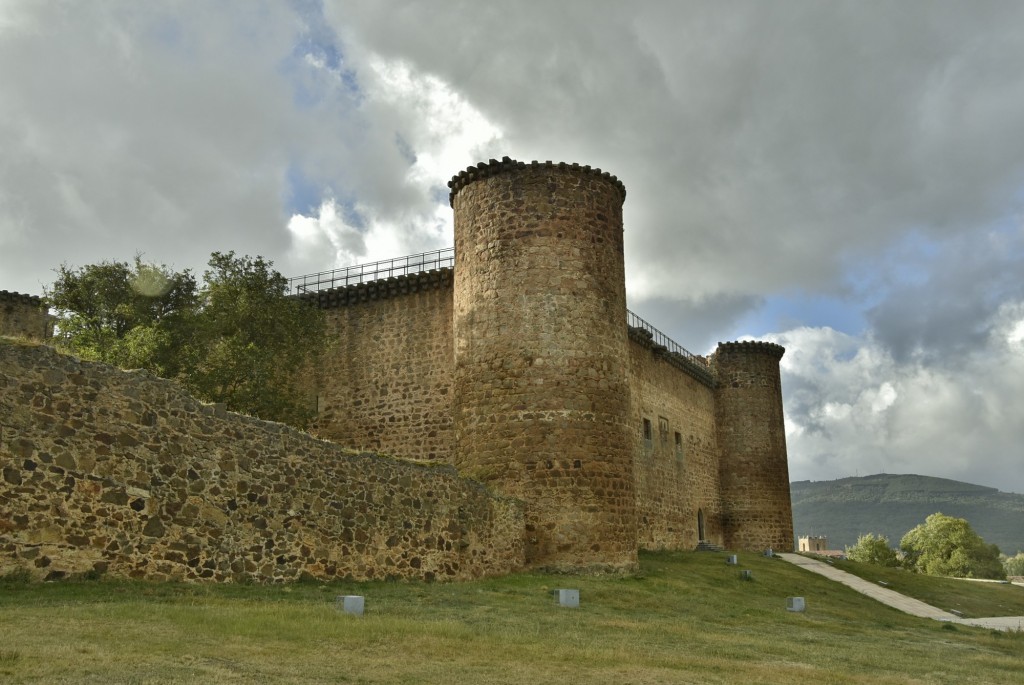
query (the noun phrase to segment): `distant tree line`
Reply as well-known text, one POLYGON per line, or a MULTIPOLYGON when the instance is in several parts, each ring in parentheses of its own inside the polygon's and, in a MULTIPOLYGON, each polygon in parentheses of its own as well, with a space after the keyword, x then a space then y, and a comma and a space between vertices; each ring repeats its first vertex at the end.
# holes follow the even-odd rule
POLYGON ((288 281, 263 258, 214 252, 200 281, 189 270, 175 271, 163 265, 144 263, 138 256, 133 263, 109 261, 77 268, 62 265, 46 297, 57 315, 56 344, 83 359, 101 361, 125 368, 140 368, 181 383, 195 396, 209 402, 222 402, 232 410, 305 428, 316 409, 301 380, 322 347, 324 322, 321 311, 288 296, 288 281))
POLYGON ((924 522, 906 533, 901 540, 898 551, 890 546, 888 538, 871 534, 861 535, 855 545, 846 548, 847 558, 860 562, 892 567, 902 567, 915 572, 931 575, 968 578, 1004 579, 1009 575, 1024 575, 1024 552, 1007 559, 996 545, 986 543, 971 527, 965 519, 935 513, 927 517, 924 522))

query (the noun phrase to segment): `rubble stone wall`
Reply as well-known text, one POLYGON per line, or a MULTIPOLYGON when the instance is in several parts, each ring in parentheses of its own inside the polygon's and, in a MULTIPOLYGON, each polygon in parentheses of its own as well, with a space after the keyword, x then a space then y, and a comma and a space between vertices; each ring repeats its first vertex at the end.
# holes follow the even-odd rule
POLYGON ((197 402, 172 382, 58 354, 50 348, 0 339, 0 574, 24 567, 43 578, 97 570, 124 577, 261 582, 294 580, 305 574, 318 578, 459 579, 510 572, 523 566, 523 506, 516 500, 493 496, 479 483, 460 478, 451 467, 415 464, 346 450, 280 424, 260 421, 197 402))

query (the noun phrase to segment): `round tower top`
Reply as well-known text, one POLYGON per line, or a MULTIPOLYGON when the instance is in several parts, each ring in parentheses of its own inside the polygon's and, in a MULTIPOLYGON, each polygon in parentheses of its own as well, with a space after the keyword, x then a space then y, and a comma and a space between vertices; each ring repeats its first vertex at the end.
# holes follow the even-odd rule
POLYGON ((625 187, 619 179, 610 173, 588 166, 582 166, 576 163, 569 164, 564 162, 556 163, 549 161, 544 162, 534 161, 529 163, 517 161, 505 156, 500 161, 492 159, 488 162, 482 162, 468 168, 452 177, 448 184, 450 191, 449 197, 450 205, 454 207, 454 199, 460 190, 475 181, 505 173, 509 173, 522 169, 538 169, 545 168, 565 170, 573 170, 602 177, 619 189, 623 202, 626 195, 625 187))
POLYGON ((773 343, 761 341, 737 341, 733 342, 719 342, 715 355, 724 353, 731 354, 763 354, 771 356, 777 359, 781 359, 785 352, 785 348, 783 346, 773 343))

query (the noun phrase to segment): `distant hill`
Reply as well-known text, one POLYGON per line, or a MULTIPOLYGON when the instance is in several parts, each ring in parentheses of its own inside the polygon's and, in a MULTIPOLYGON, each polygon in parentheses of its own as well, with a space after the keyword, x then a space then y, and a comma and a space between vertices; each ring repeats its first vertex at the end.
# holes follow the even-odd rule
POLYGON ((1011 555, 1024 550, 1024 495, 1001 492, 993 488, 928 476, 879 474, 865 477, 853 477, 830 481, 800 481, 791 483, 795 536, 826 535, 831 549, 841 549, 856 542, 858 536, 868 532, 887 536, 896 547, 903 535, 935 512, 966 519, 975 531, 988 542, 997 544, 1002 552, 1011 555))

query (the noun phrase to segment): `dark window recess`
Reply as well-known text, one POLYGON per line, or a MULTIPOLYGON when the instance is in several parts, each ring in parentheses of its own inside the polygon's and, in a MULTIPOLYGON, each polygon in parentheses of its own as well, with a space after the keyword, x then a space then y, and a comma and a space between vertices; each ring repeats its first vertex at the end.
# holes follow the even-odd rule
POLYGON ((677 455, 681 457, 683 454, 683 445, 682 436, 680 432, 675 432, 674 436, 675 440, 675 450, 677 455))
POLYGON ((669 420, 665 417, 659 417, 659 434, 661 439, 663 443, 667 442, 669 433, 669 420))
POLYGON ((652 430, 652 425, 650 420, 644 417, 643 422, 643 436, 645 447, 649 449, 651 445, 653 437, 652 430))

